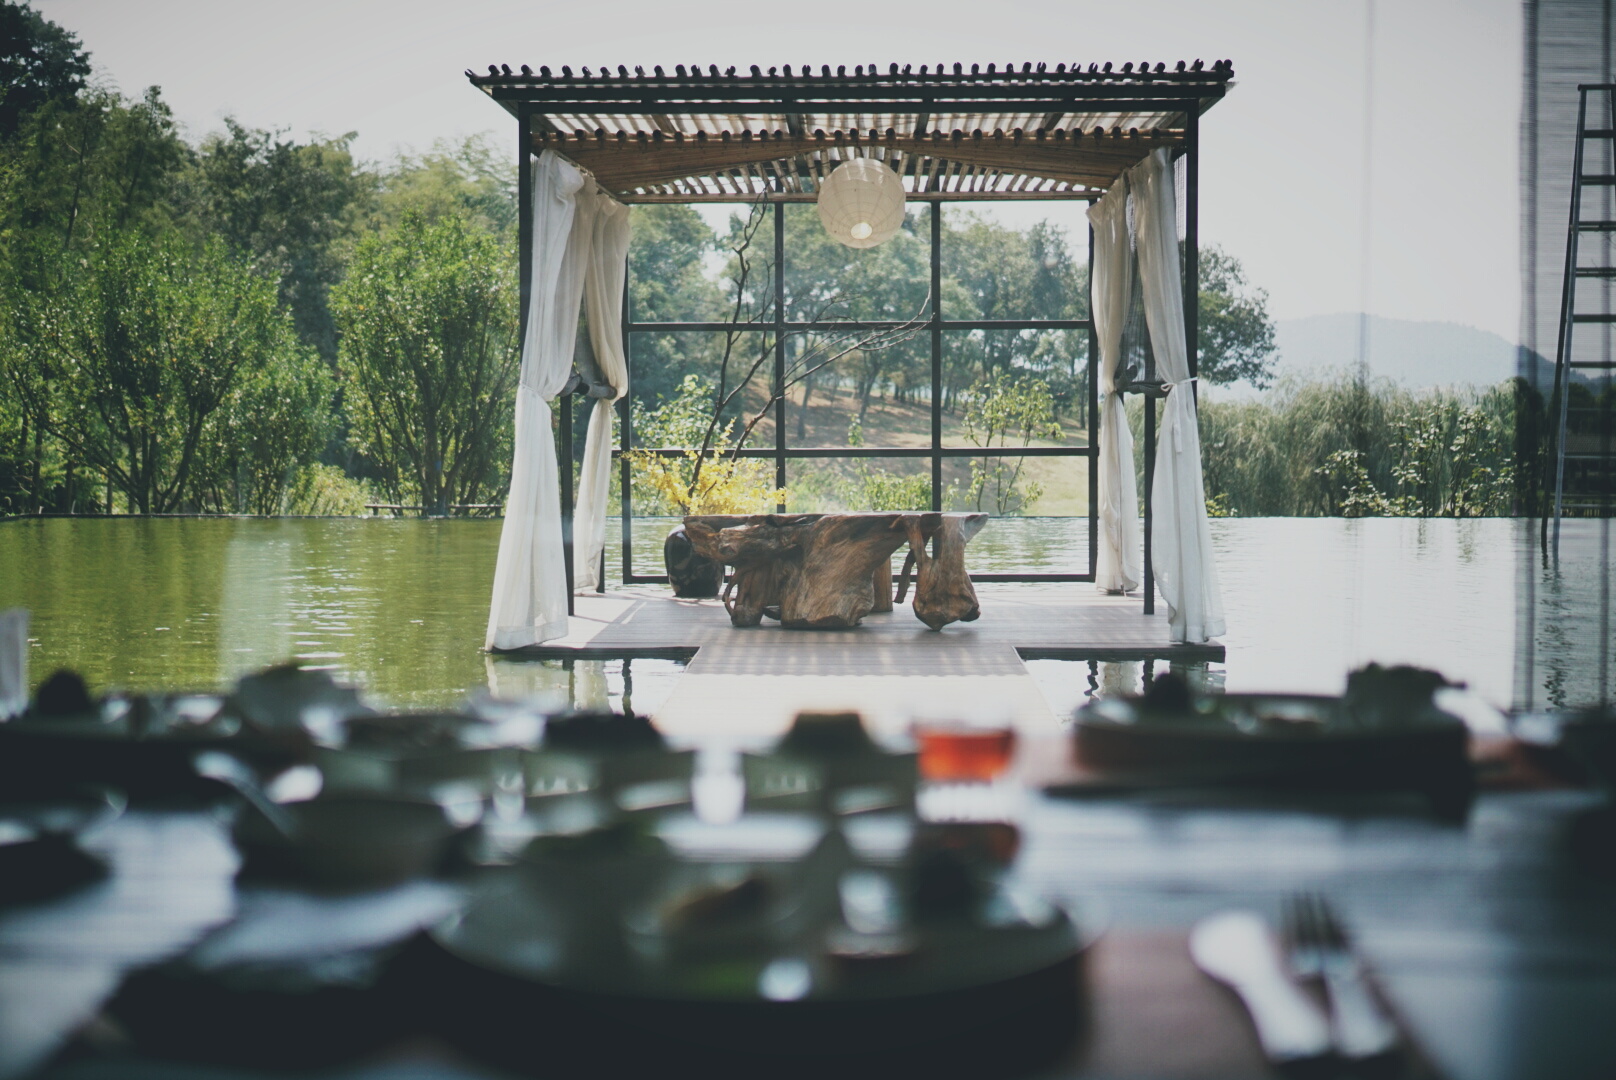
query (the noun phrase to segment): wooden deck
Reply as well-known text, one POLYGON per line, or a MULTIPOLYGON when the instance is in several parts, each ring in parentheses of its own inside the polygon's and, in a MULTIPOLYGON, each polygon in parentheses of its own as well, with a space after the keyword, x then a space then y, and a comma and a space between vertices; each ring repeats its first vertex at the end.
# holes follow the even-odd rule
POLYGON ((1028 659, 1222 661, 1222 644, 1172 645, 1165 613, 1145 616, 1140 598, 1105 596, 1088 584, 1026 586, 985 583, 977 586, 983 614, 978 621, 930 632, 904 603, 890 613, 867 616, 859 628, 829 631, 787 630, 769 622, 758 628, 734 629, 718 600, 679 600, 662 587, 578 596, 569 636, 520 651, 521 656, 564 659, 689 658, 692 662, 655 718, 668 735, 748 741, 777 736, 800 709, 857 709, 877 729, 901 727, 915 717, 1004 719, 1034 730, 1052 730, 1055 717, 1022 661, 1028 659))

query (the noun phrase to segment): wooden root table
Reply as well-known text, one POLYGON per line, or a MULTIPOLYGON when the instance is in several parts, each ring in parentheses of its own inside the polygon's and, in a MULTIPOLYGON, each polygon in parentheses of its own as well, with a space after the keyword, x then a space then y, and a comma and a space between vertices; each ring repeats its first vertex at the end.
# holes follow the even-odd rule
POLYGON ((699 515, 684 518, 685 532, 698 555, 735 568, 723 598, 734 627, 757 626, 766 613, 791 629, 837 629, 853 627, 869 612, 893 610, 890 555, 906 543, 910 546, 896 600, 904 600, 911 564, 916 570, 915 616, 935 630, 955 621, 973 621, 979 617, 979 605, 963 559, 966 543, 985 525, 988 515, 977 513, 877 512, 869 513, 778 515, 699 515))

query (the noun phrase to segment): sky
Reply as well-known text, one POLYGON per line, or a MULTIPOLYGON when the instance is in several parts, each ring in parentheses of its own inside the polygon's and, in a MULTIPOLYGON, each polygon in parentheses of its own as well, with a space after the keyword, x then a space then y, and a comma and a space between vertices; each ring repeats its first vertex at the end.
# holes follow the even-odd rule
MULTIPOLYGON (((591 65, 944 63, 1233 60, 1236 84, 1202 120, 1201 236, 1240 259, 1277 320, 1364 309, 1386 317, 1461 323, 1516 340, 1519 308, 1517 158, 1521 55, 1519 0, 1378 0, 1316 0, 1132 0, 1125 4, 1069 0, 907 3, 837 0, 788 5, 692 0, 629 0, 571 5, 520 0, 33 0, 42 14, 79 35, 103 77, 130 95, 157 84, 193 140, 220 128, 224 117, 297 136, 358 132, 357 153, 372 160, 485 131, 515 147, 515 120, 466 82, 463 72, 493 63, 591 65), (1365 207, 1366 116, 1370 120, 1368 202, 1365 207)), ((1007 221, 1054 214, 1080 228, 1082 208, 1008 207, 1007 221)))

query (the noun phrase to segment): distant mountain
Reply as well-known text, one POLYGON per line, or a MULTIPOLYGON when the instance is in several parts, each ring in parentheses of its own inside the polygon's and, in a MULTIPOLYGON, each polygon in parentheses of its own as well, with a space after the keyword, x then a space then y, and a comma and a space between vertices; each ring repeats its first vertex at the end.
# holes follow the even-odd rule
MULTIPOLYGON (((1497 334, 1454 323, 1404 320, 1372 316, 1369 320, 1369 364, 1371 376, 1390 378, 1410 389, 1468 384, 1492 385, 1516 375, 1517 346, 1497 334)), ((1357 363, 1360 316, 1354 312, 1277 321, 1278 373, 1305 376, 1330 368, 1349 369, 1357 363)))

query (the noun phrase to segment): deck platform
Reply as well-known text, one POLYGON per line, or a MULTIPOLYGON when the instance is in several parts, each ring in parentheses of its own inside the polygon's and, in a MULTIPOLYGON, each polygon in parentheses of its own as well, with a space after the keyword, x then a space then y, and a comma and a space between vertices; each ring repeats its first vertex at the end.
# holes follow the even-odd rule
POLYGON ((757 628, 733 628, 719 600, 678 600, 665 588, 637 588, 577 597, 569 635, 513 654, 528 658, 591 659, 646 658, 690 659, 690 664, 654 718, 665 733, 750 742, 780 734, 798 710, 856 708, 877 729, 906 725, 913 717, 1004 719, 1035 730, 1053 730, 1056 718, 1023 663, 1025 659, 1223 661, 1222 644, 1173 645, 1164 612, 1144 616, 1139 596, 1106 596, 1086 584, 1010 585, 978 584, 981 619, 931 632, 904 603, 889 613, 868 615, 858 628, 825 631, 789 630, 769 621, 757 628))

